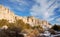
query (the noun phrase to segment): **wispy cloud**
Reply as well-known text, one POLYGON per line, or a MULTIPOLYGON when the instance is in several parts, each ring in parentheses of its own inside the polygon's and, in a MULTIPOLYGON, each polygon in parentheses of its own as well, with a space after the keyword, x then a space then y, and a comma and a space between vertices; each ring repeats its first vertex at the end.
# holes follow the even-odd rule
POLYGON ((26 1, 22 0, 11 0, 9 1, 13 3, 13 8, 11 9, 17 9, 19 11, 23 11, 21 12, 25 11, 27 6, 29 6, 29 5, 26 1))
POLYGON ((56 24, 59 25, 60 25, 60 18, 57 18, 56 20, 56 24))
POLYGON ((55 20, 59 22, 60 22, 60 18, 59 18, 57 19, 55 20))
POLYGON ((52 21, 51 22, 54 20, 57 21, 55 20, 57 17, 57 20, 59 16, 60 18, 60 15, 56 16, 51 18, 50 17, 48 21, 52 21))
POLYGON ((56 0, 50 0, 48 3, 48 0, 35 0, 36 2, 36 4, 32 6, 31 10, 29 11, 31 11, 31 15, 40 17, 41 18, 48 21, 55 19, 53 18, 55 17, 51 18, 53 17, 50 17, 55 15, 54 11, 55 7, 56 9, 58 5, 56 0))

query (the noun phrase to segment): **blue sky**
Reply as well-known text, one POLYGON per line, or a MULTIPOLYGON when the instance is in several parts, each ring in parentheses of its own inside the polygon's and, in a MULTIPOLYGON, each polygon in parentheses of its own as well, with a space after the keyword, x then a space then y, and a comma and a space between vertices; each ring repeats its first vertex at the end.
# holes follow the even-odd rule
POLYGON ((40 19, 45 20, 46 20, 51 23, 53 24, 57 23, 55 24, 60 24, 60 0, 0 0, 0 5, 2 5, 8 8, 12 11, 17 15, 22 16, 33 16, 40 19))

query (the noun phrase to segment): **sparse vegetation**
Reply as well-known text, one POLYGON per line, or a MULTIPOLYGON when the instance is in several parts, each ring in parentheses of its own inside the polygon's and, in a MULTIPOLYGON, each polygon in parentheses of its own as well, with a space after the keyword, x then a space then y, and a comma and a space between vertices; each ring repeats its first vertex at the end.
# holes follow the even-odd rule
POLYGON ((51 28, 57 31, 60 31, 60 25, 56 25, 56 24, 51 28))
POLYGON ((8 25, 8 21, 4 19, 0 20, 0 27, 5 26, 3 25, 8 25))
POLYGON ((41 33, 45 30, 42 28, 43 27, 39 25, 37 26, 32 27, 32 29, 36 29, 41 33))
POLYGON ((36 36, 34 35, 40 34, 38 33, 44 29, 40 26, 41 25, 37 26, 31 27, 29 24, 25 23, 21 20, 16 20, 16 22, 14 23, 9 23, 7 20, 3 19, 1 20, 0 21, 0 28, 5 25, 9 26, 8 27, 8 29, 6 30, 2 29, 0 32, 1 36, 0 34, 0 37, 5 37, 3 36, 8 37, 14 37, 18 36, 18 37, 22 35, 18 34, 25 31, 23 30, 28 31, 26 32, 32 36, 36 36))

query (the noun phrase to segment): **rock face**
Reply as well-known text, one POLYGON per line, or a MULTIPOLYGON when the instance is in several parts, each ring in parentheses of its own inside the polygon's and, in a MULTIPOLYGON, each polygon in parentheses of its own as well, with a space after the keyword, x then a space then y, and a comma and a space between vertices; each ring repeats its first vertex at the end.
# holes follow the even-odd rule
POLYGON ((24 17, 18 17, 17 15, 16 19, 22 19, 23 21, 24 22, 30 24, 32 26, 36 26, 40 25, 44 28, 46 29, 47 28, 51 28, 52 27, 51 24, 46 21, 38 19, 32 16, 24 17))
POLYGON ((15 20, 15 16, 13 12, 12 12, 7 8, 4 7, 0 5, 0 19, 5 19, 9 21, 9 22, 13 22, 15 20))
POLYGON ((7 8, 4 7, 0 5, 0 20, 3 19, 5 19, 9 21, 10 22, 15 22, 15 21, 20 19, 23 20, 24 23, 27 23, 31 25, 31 26, 35 26, 40 25, 44 28, 46 27, 50 28, 51 26, 47 21, 43 21, 32 16, 24 17, 15 15, 14 13, 7 8))

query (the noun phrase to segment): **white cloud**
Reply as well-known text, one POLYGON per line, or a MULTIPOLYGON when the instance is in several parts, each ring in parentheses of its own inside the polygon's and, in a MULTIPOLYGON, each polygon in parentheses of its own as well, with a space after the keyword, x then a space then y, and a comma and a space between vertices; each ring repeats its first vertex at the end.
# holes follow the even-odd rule
POLYGON ((56 21, 55 19, 57 18, 57 20, 59 16, 60 18, 60 15, 56 16, 52 18, 48 18, 50 19, 47 21, 51 21, 55 20, 56 21))
POLYGON ((55 20, 59 22, 60 22, 60 18, 59 18, 57 19, 55 20))
POLYGON ((60 18, 57 18, 56 20, 56 24, 59 25, 60 25, 60 18))
POLYGON ((23 5, 21 4, 25 5, 29 5, 26 1, 22 0, 10 0, 10 2, 17 3, 19 4, 17 5, 23 5))
POLYGON ((26 9, 25 7, 29 6, 29 5, 26 1, 22 0, 8 0, 14 4, 12 6, 14 7, 10 9, 16 9, 16 10, 24 12, 26 9))
POLYGON ((21 2, 23 0, 9 0, 12 2, 21 2))
POLYGON ((56 0, 50 0, 48 3, 47 0, 35 0, 36 2, 36 4, 32 6, 31 10, 29 11, 31 11, 31 15, 36 16, 42 17, 43 19, 49 21, 55 19, 50 17, 54 15, 55 15, 54 12, 54 10, 57 6, 56 0), (41 5, 38 5, 39 4, 41 5))

